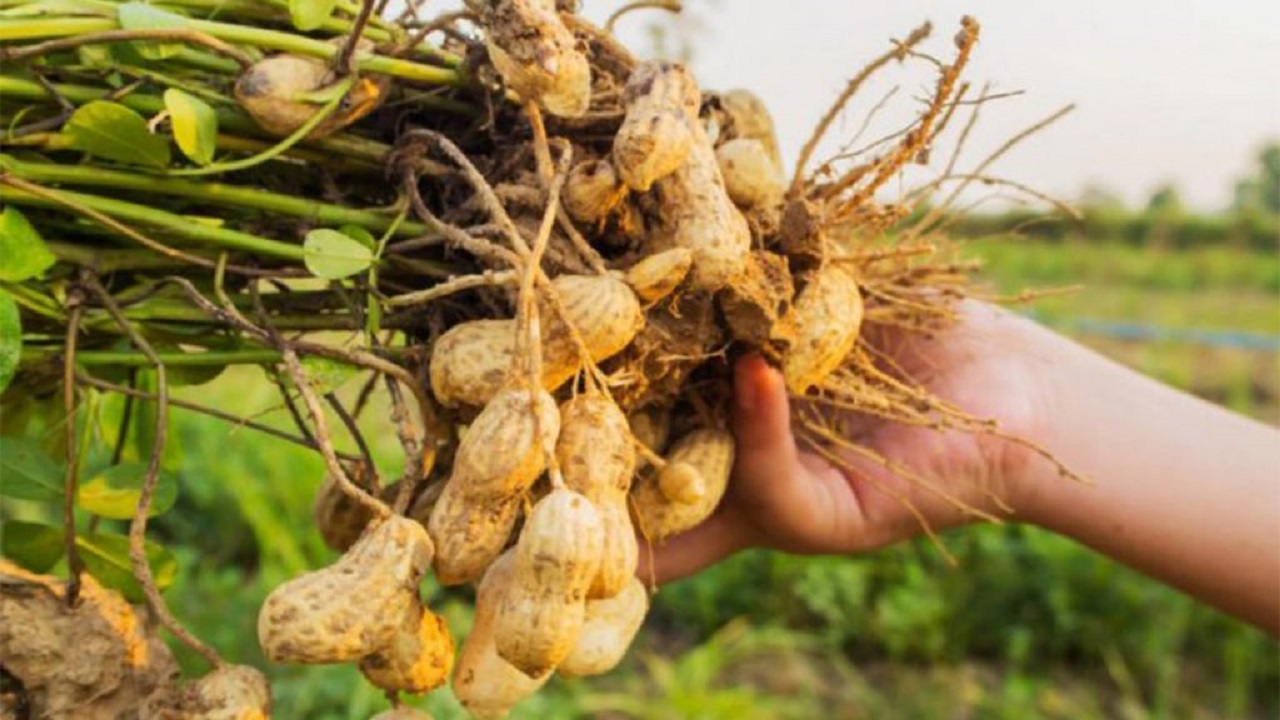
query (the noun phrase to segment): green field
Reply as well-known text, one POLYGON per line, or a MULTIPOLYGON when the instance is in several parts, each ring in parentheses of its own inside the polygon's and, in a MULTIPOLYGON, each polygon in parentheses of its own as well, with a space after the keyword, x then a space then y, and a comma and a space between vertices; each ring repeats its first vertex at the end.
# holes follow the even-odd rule
MULTIPOLYGON (((1280 653, 1269 638, 1056 536, 1024 527, 980 527, 951 533, 945 541, 960 562, 953 568, 927 542, 905 545, 863 557, 799 558, 764 552, 745 553, 707 573, 660 590, 644 633, 621 671, 593 681, 556 681, 514 715, 521 718, 922 718, 1270 718, 1280 712, 1280 653)), ((182 490, 175 510, 156 519, 153 534, 178 552, 182 572, 169 598, 176 613, 233 660, 266 667, 254 640, 257 607, 271 586, 333 558, 309 523, 311 498, 323 474, 318 456, 179 409, 168 464, 181 478, 182 490)), ((1077 318, 1135 321, 1173 328, 1226 330, 1280 336, 1280 256, 1220 249, 1166 255, 1120 245, 1073 243, 1034 246, 1013 239, 974 242, 969 253, 985 259, 995 293, 1080 284, 1083 288, 1029 305, 1048 323, 1068 327, 1077 318)), ((1084 334, 1082 340, 1163 380, 1279 424, 1280 353, 1206 347, 1180 342, 1140 343, 1084 334)), ((386 702, 350 668, 272 668, 278 718, 365 719, 386 702)), ((240 369, 182 393, 284 426, 288 421, 259 370, 240 369)), ((469 593, 434 589, 431 601, 461 633, 469 623, 469 593)), ((366 424, 376 452, 391 465, 399 449, 374 407, 366 424)), ((438 718, 463 717, 447 690, 423 702, 438 718)), ((200 660, 181 652, 187 670, 201 672, 200 660)), ((104 427, 119 407, 103 407, 104 427)))

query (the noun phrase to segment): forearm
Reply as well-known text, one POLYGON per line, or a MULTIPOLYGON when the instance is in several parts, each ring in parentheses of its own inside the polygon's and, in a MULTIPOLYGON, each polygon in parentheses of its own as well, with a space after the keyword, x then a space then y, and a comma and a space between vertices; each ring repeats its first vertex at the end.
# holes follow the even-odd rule
POLYGON ((1029 520, 1077 540, 1275 634, 1280 633, 1280 432, 1154 382, 1061 338, 1053 337, 1044 356, 1045 371, 1052 380, 1050 422, 1039 440, 1072 469, 1092 479, 1092 486, 1066 481, 1042 463, 1028 473, 1026 511, 1029 520))

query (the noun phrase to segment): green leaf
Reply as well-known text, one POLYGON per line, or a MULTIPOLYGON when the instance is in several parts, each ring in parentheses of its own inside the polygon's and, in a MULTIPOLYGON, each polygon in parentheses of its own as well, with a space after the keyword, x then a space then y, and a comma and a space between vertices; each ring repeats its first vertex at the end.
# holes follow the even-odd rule
POLYGON ((0 437, 0 496, 37 501, 52 501, 62 497, 64 490, 63 468, 48 456, 41 445, 30 440, 10 437, 0 437))
MULTIPOLYGON (((104 586, 119 590, 131 602, 141 602, 146 598, 133 575, 129 552, 129 541, 126 536, 107 533, 77 534, 76 543, 86 568, 104 586)), ((149 541, 145 543, 145 553, 158 589, 163 590, 172 585, 177 573, 177 562, 175 557, 168 549, 149 541)))
POLYGON ((169 112, 174 137, 179 148, 190 160, 199 165, 207 165, 212 161, 216 147, 216 139, 218 128, 216 113, 207 103, 179 89, 169 88, 163 95, 166 108, 169 112))
POLYGON ((0 216, 0 281, 19 282, 42 276, 45 271, 56 262, 56 258, 48 249, 39 233, 15 206, 6 206, 0 216))
POLYGON ((4 290, 0 290, 0 394, 4 391, 10 384, 16 372, 21 355, 22 343, 22 329, 17 305, 10 295, 4 290))
MULTIPOLYGON (((125 462, 108 468, 80 482, 77 492, 77 505, 94 514, 111 519, 131 519, 136 509, 147 470, 147 464, 143 462, 125 462)), ((161 471, 153 496, 149 518, 168 511, 176 501, 178 485, 173 475, 161 471)))
POLYGON ((372 250, 377 250, 378 241, 369 230, 361 226, 348 224, 339 227, 337 231, 362 243, 372 250))
MULTIPOLYGON (((117 11, 120 27, 126 30, 154 30, 173 29, 186 27, 187 23, 183 17, 142 2, 129 2, 120 6, 117 11)), ((138 41, 130 44, 144 57, 151 60, 163 60, 177 54, 183 47, 182 43, 174 42, 138 41)))
POLYGON ((166 167, 170 161, 170 147, 166 137, 152 134, 142 116, 131 109, 117 103, 106 101, 92 101, 77 109, 64 127, 63 133, 70 137, 72 147, 96 156, 124 163, 138 164, 158 168, 166 167))
POLYGON ((348 277, 369 268, 373 261, 372 250, 358 240, 332 229, 316 229, 308 233, 304 242, 304 260, 307 267, 314 275, 327 279, 338 279, 348 277))
POLYGON ((17 521, 7 521, 0 525, 0 551, 6 557, 32 572, 41 573, 48 572, 63 555, 65 548, 64 534, 61 528, 42 524, 17 521))
POLYGON ((332 14, 338 0, 289 0, 289 11, 292 22, 296 29, 304 32, 318 29, 332 14))

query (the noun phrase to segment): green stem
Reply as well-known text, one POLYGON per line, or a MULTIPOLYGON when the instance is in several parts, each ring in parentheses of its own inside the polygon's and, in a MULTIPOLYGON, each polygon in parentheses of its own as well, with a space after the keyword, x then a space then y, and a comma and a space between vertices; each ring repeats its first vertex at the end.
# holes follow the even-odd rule
MULTIPOLYGON (((269 364, 281 361, 281 352, 271 349, 195 352, 159 352, 160 362, 169 367, 222 366, 240 364, 269 364)), ((87 366, 106 365, 128 367, 149 367, 153 364, 143 353, 122 351, 81 351, 76 352, 76 363, 87 366)), ((58 350, 24 349, 20 363, 25 364, 47 361, 62 351, 58 350)))
MULTIPOLYGON (((69 204, 80 205, 116 219, 164 229, 170 235, 209 246, 249 252, 262 256, 298 262, 303 261, 304 253, 301 247, 229 229, 200 224, 186 217, 145 206, 114 199, 65 191, 47 190, 50 194, 61 197, 69 204)), ((65 205, 50 199, 0 184, 0 201, 19 205, 59 209, 65 209, 65 205)))
MULTIPOLYGON (((46 245, 59 261, 91 268, 101 274, 105 274, 122 270, 157 270, 180 269, 190 267, 189 263, 158 254, 148 249, 115 249, 91 247, 61 242, 47 242, 46 245)), ((212 261, 217 258, 205 256, 212 261)))
MULTIPOLYGON (((340 48, 327 42, 276 30, 196 19, 187 19, 185 26, 227 42, 244 44, 277 51, 328 59, 336 55, 340 48)), ((0 20, 0 42, 59 37, 102 32, 119 29, 118 21, 104 18, 58 18, 54 19, 0 20)), ((459 86, 467 84, 457 70, 412 62, 380 55, 357 56, 357 69, 361 72, 383 74, 425 84, 459 86)))

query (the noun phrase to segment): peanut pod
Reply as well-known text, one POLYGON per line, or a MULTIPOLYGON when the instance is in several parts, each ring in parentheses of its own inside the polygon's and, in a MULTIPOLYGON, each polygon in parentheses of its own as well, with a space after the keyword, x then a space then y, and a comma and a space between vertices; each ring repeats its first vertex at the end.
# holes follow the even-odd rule
POLYGON ((695 140, 694 130, 701 98, 697 84, 684 66, 666 61, 650 61, 637 64, 624 88, 623 99, 626 106, 626 115, 614 138, 612 157, 619 176, 626 185, 636 192, 647 192, 654 183, 679 169, 687 160, 695 140))
POLYGON ((563 427, 556 449, 556 456, 567 487, 585 496, 594 506, 603 524, 603 553, 600 567, 588 591, 588 598, 605 598, 617 595, 635 575, 639 556, 639 548, 627 506, 627 494, 635 468, 634 442, 625 416, 613 401, 601 394, 587 393, 568 400, 561 408, 563 427))
POLYGON ((454 661, 454 643, 443 618, 419 604, 405 615, 400 631, 389 646, 363 658, 359 664, 359 669, 372 684, 387 691, 421 694, 440 686, 447 680, 454 661))
POLYGON ((763 143, 758 140, 747 138, 738 138, 725 142, 716 149, 717 160, 728 195, 738 207, 746 209, 755 208, 775 207, 780 205, 785 191, 785 181, 782 168, 774 163, 763 143))
POLYGON ((587 112, 591 98, 591 72, 589 60, 577 47, 577 40, 560 19, 555 0, 493 0, 485 3, 481 20, 486 32, 486 44, 490 59, 508 87, 523 99, 534 101, 551 114, 564 117, 579 117, 587 112))
POLYGON ((269 720, 271 708, 270 688, 266 677, 257 669, 242 665, 225 665, 171 693, 152 698, 147 703, 145 717, 155 720, 269 720))
MULTIPOLYGON (((450 407, 462 405, 483 406, 504 386, 514 361, 516 326, 515 320, 476 320, 459 324, 442 334, 433 345, 430 369, 432 391, 439 402, 450 407)), ((593 362, 603 361, 625 348, 644 326, 644 315, 635 293, 620 279, 607 275, 591 276, 563 275, 552 281, 552 288, 557 292, 567 320, 577 329, 593 362)), ((555 308, 544 302, 540 311, 543 351, 543 387, 550 391, 560 387, 581 369, 579 354, 567 327, 555 308)))
POLYGON ((863 313, 863 303, 857 280, 850 271, 837 264, 828 264, 816 271, 798 295, 791 311, 795 333, 794 340, 783 360, 783 373, 790 392, 801 394, 820 384, 842 364, 853 348, 859 335, 863 313))
POLYGON ((656 543, 695 527, 711 515, 723 496, 731 473, 735 452, 734 439, 727 431, 705 428, 693 431, 678 440, 666 456, 667 465, 655 475, 646 476, 637 482, 632 493, 632 508, 636 525, 644 536, 656 543))
POLYGON ((535 505, 525 523, 516 546, 514 578, 501 599, 494 628, 497 653, 530 678, 540 677, 554 669, 569 653, 577 642, 585 616, 585 597, 599 569, 603 552, 603 529, 598 512, 587 498, 579 493, 563 488, 553 491, 535 505))
POLYGON ((370 526, 350 550, 331 566, 302 575, 278 587, 265 600, 258 618, 258 639, 266 656, 274 662, 315 663, 336 663, 359 659, 392 643, 405 614, 418 601, 417 588, 432 560, 433 546, 423 526, 405 517, 392 516, 370 526))
MULTIPOLYGON (((281 54, 261 60, 243 72, 234 85, 233 94, 236 101, 265 132, 278 137, 286 137, 301 128, 322 108, 322 104, 300 100, 300 96, 323 90, 336 79, 328 63, 316 58, 281 54)), ((380 106, 390 88, 386 77, 358 79, 337 110, 318 124, 306 137, 313 139, 324 138, 366 116, 380 106)))
POLYGON ((673 248, 649 256, 637 262, 627 270, 625 277, 627 283, 645 305, 650 305, 669 296, 684 281, 693 263, 693 256, 691 251, 685 248, 673 248))
POLYGON ((511 587, 515 577, 515 551, 511 550, 499 557, 484 574, 476 593, 474 622, 470 633, 464 643, 454 672, 452 686, 455 694, 463 706, 477 719, 486 720, 502 718, 519 702, 535 693, 549 679, 551 672, 535 679, 530 677, 499 656, 495 642, 495 627, 501 600, 511 587))
POLYGON ((633 576, 619 594, 612 598, 587 601, 585 613, 586 617, 583 629, 573 650, 556 669, 560 674, 570 677, 590 676, 604 674, 615 668, 623 658, 644 621, 649 605, 648 592, 641 581, 633 576))

